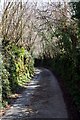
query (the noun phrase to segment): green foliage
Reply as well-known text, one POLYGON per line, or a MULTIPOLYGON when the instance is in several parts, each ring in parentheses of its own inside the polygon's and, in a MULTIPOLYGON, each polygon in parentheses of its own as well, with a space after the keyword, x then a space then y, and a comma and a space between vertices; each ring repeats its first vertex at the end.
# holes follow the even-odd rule
POLYGON ((78 72, 80 71, 77 72, 77 69, 74 65, 74 63, 72 59, 71 59, 67 56, 59 57, 59 59, 57 55, 53 62, 53 68, 64 81, 65 85, 69 91, 71 95, 72 96, 74 101, 77 106, 78 110, 80 110, 80 91, 79 87, 80 83, 80 77, 78 72))
MULTIPOLYGON (((25 83, 29 81, 30 81, 32 74, 33 76, 34 70, 34 61, 29 52, 24 49, 26 48, 15 46, 17 45, 12 44, 6 49, 6 48, 4 45, 3 56, 4 56, 3 59, 3 64, 4 68, 2 72, 2 95, 3 101, 8 100, 9 95, 12 93, 16 92, 16 91, 18 87, 18 86, 22 86, 25 83), (6 50, 6 51, 5 53, 5 48, 6 50)), ((2 102, 5 103, 7 102, 2 102)))
POLYGON ((18 87, 23 86, 23 84, 29 81, 34 72, 34 61, 31 55, 32 54, 28 52, 30 51, 26 51, 27 40, 25 40, 24 35, 23 37, 26 26, 27 19, 29 19, 28 16, 30 17, 30 13, 26 18, 25 16, 25 20, 22 22, 24 16, 26 11, 25 10, 26 6, 26 2, 24 7, 21 2, 17 2, 16 4, 13 2, 8 2, 8 4, 5 4, 5 6, 3 10, 1 23, 1 27, 0 31, 2 40, 2 49, 1 53, 3 58, 3 68, 1 76, 2 82, 2 95, 3 103, 5 106, 8 101, 9 95, 16 92, 18 87), (22 6, 21 10, 20 7, 20 6, 22 6), (25 48, 23 47, 24 45, 25 47, 25 48), (26 43, 24 42, 26 41, 26 43))
POLYGON ((57 40, 56 49, 60 50, 58 51, 60 52, 56 52, 56 53, 53 57, 52 59, 47 58, 46 54, 45 56, 46 56, 46 60, 45 59, 44 57, 44 60, 43 64, 48 66, 49 67, 50 67, 63 79, 64 83, 67 88, 67 89, 72 97, 77 107, 78 111, 80 111, 80 1, 78 2, 73 2, 71 8, 73 10, 72 13, 72 18, 68 20, 71 22, 68 23, 65 19, 63 15, 62 18, 61 18, 56 26, 58 26, 55 29, 55 35, 54 33, 55 37, 59 40, 57 40), (46 61, 47 61, 48 62, 44 62, 46 61), (61 23, 63 24, 60 24, 61 23))
POLYGON ((7 70, 5 68, 3 64, 2 75, 1 74, 2 82, 2 97, 3 99, 8 97, 9 96, 11 91, 10 92, 10 87, 8 78, 9 74, 7 70))
POLYGON ((75 18, 80 19, 80 1, 78 2, 71 2, 69 3, 71 6, 73 15, 72 13, 72 15, 73 19, 75 16, 75 18), (75 13, 74 14, 74 12, 75 12, 75 13))
POLYGON ((0 51, 0 108, 2 108, 2 82, 1 78, 2 72, 2 55, 0 51))
POLYGON ((6 97, 7 100, 7 98, 11 93, 9 81, 8 79, 9 73, 5 68, 3 63, 2 56, 0 53, 0 108, 1 108, 6 105, 6 103, 5 101, 3 105, 3 102, 6 97))
POLYGON ((71 2, 69 3, 71 8, 72 15, 72 19, 77 19, 78 27, 78 35, 80 40, 80 1, 78 2, 71 2))

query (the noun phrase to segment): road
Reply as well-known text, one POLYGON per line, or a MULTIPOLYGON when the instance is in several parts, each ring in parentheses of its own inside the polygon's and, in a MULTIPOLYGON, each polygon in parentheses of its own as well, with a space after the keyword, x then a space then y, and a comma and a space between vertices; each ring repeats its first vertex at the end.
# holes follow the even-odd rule
POLYGON ((21 95, 15 102, 11 107, 10 109, 6 111, 6 113, 2 118, 2 120, 26 120, 28 118, 68 118, 68 114, 67 112, 66 105, 63 98, 62 92, 56 78, 55 77, 50 70, 44 68, 40 68, 35 70, 35 75, 31 82, 27 85, 26 84, 26 89, 21 95))

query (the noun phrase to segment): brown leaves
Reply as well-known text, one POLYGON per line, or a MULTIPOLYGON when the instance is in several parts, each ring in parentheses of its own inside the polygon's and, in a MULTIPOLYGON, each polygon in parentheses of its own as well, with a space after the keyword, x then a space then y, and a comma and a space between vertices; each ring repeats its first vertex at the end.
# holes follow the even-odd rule
POLYGON ((5 110, 3 109, 1 110, 0 111, 0 117, 5 114, 5 110))
POLYGON ((0 117, 4 115, 6 112, 6 110, 10 109, 11 106, 7 104, 6 107, 1 109, 0 112, 0 117))
POLYGON ((17 98, 21 95, 19 94, 15 94, 17 93, 10 95, 9 98, 14 98, 12 99, 17 98))

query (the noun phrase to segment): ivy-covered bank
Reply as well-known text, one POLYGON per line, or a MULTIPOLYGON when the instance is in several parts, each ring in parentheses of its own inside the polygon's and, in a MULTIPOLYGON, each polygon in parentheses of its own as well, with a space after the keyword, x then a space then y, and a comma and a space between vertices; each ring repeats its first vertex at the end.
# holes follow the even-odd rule
MULTIPOLYGON (((55 71, 55 73, 61 78, 60 82, 65 85, 64 86, 67 90, 72 99, 72 103, 70 104, 74 104, 79 112, 80 114, 80 1, 78 2, 73 2, 65 5, 67 5, 66 8, 64 3, 64 8, 62 9, 62 6, 60 4, 57 6, 58 10, 59 14, 60 13, 58 17, 54 23, 58 23, 54 25, 50 24, 49 25, 50 21, 47 23, 49 29, 49 26, 50 28, 50 32, 48 28, 47 32, 48 30, 49 32, 44 33, 46 32, 44 31, 43 35, 43 39, 45 39, 45 41, 49 41, 50 42, 46 42, 44 49, 42 63, 43 65, 48 67, 55 71), (68 16, 69 12, 71 17, 68 18, 68 16), (52 51, 51 53, 51 49, 50 44, 52 47, 52 51), (61 9, 62 11, 63 9, 62 15, 61 13, 61 9), (69 5, 69 9, 68 7, 69 5), (52 29, 52 33, 51 31, 52 29), (53 42, 54 40, 54 44, 53 42), (47 36, 49 37, 46 37, 47 36)), ((57 12, 58 11, 55 11, 55 15, 57 12)), ((45 17, 47 20, 46 16, 45 17)), ((53 10, 54 12, 54 9, 53 10)), ((52 17, 53 19, 53 16, 52 17)))
POLYGON ((28 50, 29 45, 27 41, 29 40, 27 36, 28 36, 28 32, 26 35, 26 31, 30 29, 25 30, 27 27, 27 21, 28 23, 30 19, 30 15, 28 13, 26 17, 26 13, 28 12, 26 8, 27 8, 27 4, 26 3, 22 4, 22 2, 16 1, 14 2, 8 2, 2 7, 4 8, 1 15, 0 26, 0 34, 2 46, 2 50, 1 53, 2 57, 2 61, 1 66, 2 66, 1 71, 2 88, 0 90, 2 99, 0 102, 3 103, 0 106, 0 107, 5 106, 10 102, 10 99, 9 99, 13 94, 17 93, 18 90, 21 91, 21 89, 25 83, 30 81, 31 78, 34 73, 34 61, 31 55, 30 51, 31 51, 30 49, 28 50), (25 32, 25 36, 24 34, 25 32), (2 89, 2 92, 1 90, 2 89))
POLYGON ((27 82, 29 82, 34 73, 34 61, 30 53, 27 51, 26 50, 24 47, 20 47, 14 44, 12 44, 8 46, 4 47, 6 46, 3 43, 2 57, 3 55, 2 69, 2 73, 1 77, 2 81, 2 102, 4 107, 7 103, 8 105, 10 95, 13 93, 17 93, 16 92, 20 86, 21 86, 27 82))
POLYGON ((0 109, 2 106, 2 85, 1 80, 2 68, 2 56, 0 51, 0 109))

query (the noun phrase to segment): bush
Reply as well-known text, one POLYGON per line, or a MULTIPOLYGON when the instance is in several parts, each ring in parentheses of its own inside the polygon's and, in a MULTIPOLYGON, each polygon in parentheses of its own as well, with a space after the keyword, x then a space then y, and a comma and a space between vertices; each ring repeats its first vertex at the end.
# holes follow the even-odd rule
MULTIPOLYGON (((79 88, 80 84, 80 78, 79 71, 77 71, 77 66, 74 65, 74 61, 66 55, 61 57, 57 56, 56 57, 53 61, 53 65, 52 65, 54 70, 55 70, 57 74, 58 72, 58 74, 64 81, 65 86, 66 86, 69 91, 69 92, 71 95, 73 99, 73 100, 75 103, 79 111, 80 109, 80 86, 79 88)), ((78 63, 80 61, 77 61, 77 65, 78 63)))
POLYGON ((8 98, 11 93, 15 93, 18 87, 19 86, 23 86, 24 83, 29 82, 31 77, 34 73, 34 61, 32 57, 29 52, 24 49, 26 48, 20 47, 19 47, 15 45, 12 44, 10 48, 10 49, 6 52, 4 47, 3 56, 4 54, 3 63, 3 68, 4 66, 2 73, 2 97, 3 101, 7 100, 8 102, 8 98))

